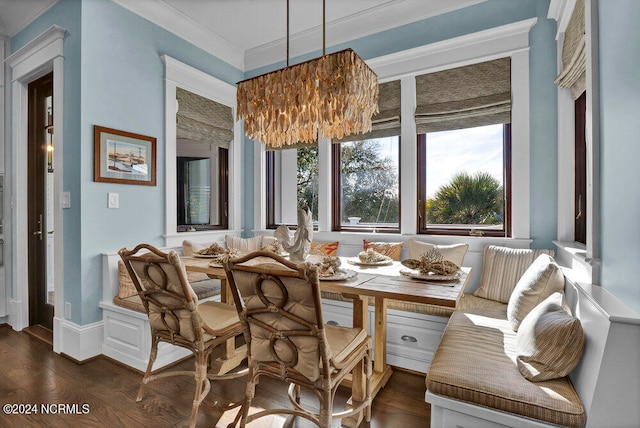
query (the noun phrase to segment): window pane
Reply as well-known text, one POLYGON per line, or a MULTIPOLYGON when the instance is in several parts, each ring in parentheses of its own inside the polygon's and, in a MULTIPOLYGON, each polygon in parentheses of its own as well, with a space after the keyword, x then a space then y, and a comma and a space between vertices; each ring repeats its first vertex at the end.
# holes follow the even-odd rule
POLYGON ((399 137, 392 137, 340 143, 341 172, 340 179, 340 221, 341 227, 351 227, 372 228, 378 226, 399 228, 399 137))
POLYGON ((311 210, 313 222, 317 222, 318 214, 318 148, 310 148, 290 149, 267 152, 266 160, 267 180, 267 227, 274 228, 281 224, 293 225, 297 224, 297 209, 308 205, 311 210))
POLYGON ((297 220, 297 208, 307 206, 310 208, 313 220, 317 222, 318 216, 318 151, 317 147, 297 149, 297 207, 291 207, 295 209, 294 215, 297 220))
POLYGON ((426 203, 425 210, 427 227, 438 227, 472 229, 487 229, 504 230, 504 224, 504 125, 500 124, 473 128, 429 133, 426 134, 426 203))
POLYGON ((211 185, 210 171, 211 173, 210 159, 178 158, 178 168, 179 180, 178 185, 184 199, 178 205, 178 220, 181 225, 202 225, 210 223, 211 185))

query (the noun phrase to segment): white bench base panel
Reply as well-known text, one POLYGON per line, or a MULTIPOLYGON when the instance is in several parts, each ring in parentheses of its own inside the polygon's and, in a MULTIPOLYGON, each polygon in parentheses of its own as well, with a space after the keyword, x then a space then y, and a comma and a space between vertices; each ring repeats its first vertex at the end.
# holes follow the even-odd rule
POLYGON ((511 427, 526 428, 541 428, 556 427, 557 425, 546 424, 542 422, 499 411, 463 402, 449 398, 436 395, 428 391, 425 393, 425 400, 431 404, 431 428, 507 428, 511 427))

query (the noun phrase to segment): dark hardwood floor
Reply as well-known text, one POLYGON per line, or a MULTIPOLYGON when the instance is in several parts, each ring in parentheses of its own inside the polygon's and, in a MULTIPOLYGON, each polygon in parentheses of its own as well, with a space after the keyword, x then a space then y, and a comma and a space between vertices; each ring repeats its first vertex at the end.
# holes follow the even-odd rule
MULTIPOLYGON (((187 426, 194 389, 193 378, 181 376, 162 379, 149 383, 142 402, 135 401, 142 374, 103 357, 99 357, 80 365, 63 356, 54 353, 50 345, 28 334, 14 331, 6 325, 0 325, 0 404, 35 404, 39 413, 29 415, 0 413, 0 427, 162 427, 187 426), (49 410, 50 414, 43 414, 43 410, 49 410)), ((374 400, 371 423, 364 422, 359 426, 366 428, 401 427, 405 428, 428 427, 430 415, 429 405, 424 402, 425 385, 423 376, 396 370, 386 386, 374 400)), ((212 390, 199 408, 198 427, 225 427, 234 420, 244 396, 244 377, 239 379, 212 383, 212 390)), ((264 376, 258 386, 252 407, 272 407, 276 405, 288 405, 286 386, 264 376)), ((286 419, 281 415, 254 421, 249 427, 280 427, 295 428, 316 426, 302 418, 286 419)), ((336 408, 342 408, 350 390, 340 387, 336 399, 336 408)), ((177 364, 180 369, 193 370, 193 358, 177 364)), ((305 393, 303 403, 310 396, 305 393)), ((333 426, 341 426, 338 420, 333 426)))

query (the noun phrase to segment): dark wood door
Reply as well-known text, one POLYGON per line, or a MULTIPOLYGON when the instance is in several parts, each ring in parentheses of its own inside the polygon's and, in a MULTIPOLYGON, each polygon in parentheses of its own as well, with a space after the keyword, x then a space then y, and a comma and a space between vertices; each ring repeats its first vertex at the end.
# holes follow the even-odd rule
POLYGON ((54 310, 53 292, 49 293, 47 289, 47 231, 53 229, 46 224, 46 181, 48 172, 47 157, 47 150, 53 123, 53 74, 51 73, 29 84, 28 129, 28 220, 29 227, 28 254, 29 302, 29 325, 41 325, 52 330, 54 310))

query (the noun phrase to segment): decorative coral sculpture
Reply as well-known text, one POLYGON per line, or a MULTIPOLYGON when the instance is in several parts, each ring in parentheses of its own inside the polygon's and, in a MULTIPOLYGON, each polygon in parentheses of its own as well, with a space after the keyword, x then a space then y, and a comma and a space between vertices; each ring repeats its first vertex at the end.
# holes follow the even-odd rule
POLYGON ((416 269, 423 274, 450 275, 458 271, 460 267, 448 260, 445 260, 437 248, 433 248, 422 254, 420 260, 410 259, 403 260, 401 263, 405 266, 411 269, 416 269))

